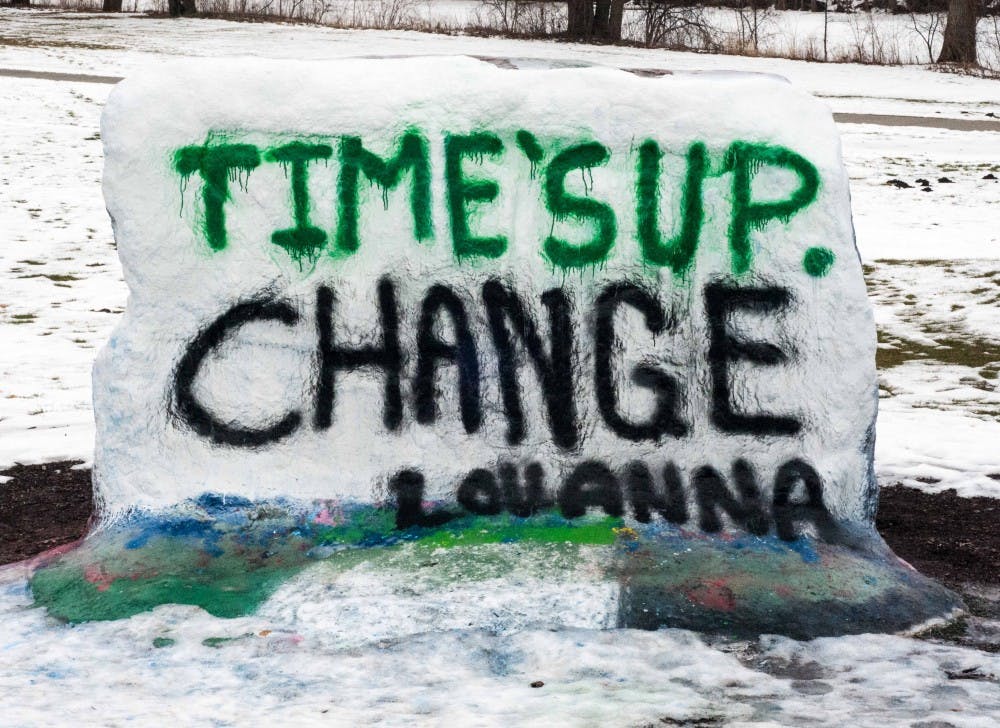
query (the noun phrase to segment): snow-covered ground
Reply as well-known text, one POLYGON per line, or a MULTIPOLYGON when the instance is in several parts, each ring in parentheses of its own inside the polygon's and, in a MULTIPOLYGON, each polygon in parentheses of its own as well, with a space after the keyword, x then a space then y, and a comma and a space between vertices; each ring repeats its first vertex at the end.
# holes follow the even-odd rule
MULTIPOLYGON (((898 63, 931 63, 938 55, 943 37, 945 14, 888 14, 883 12, 823 13, 760 8, 756 13, 746 7, 741 11, 736 8, 706 8, 688 19, 702 20, 712 31, 706 35, 684 31, 684 25, 676 23, 681 32, 663 38, 657 45, 674 46, 683 41, 687 47, 709 50, 714 45, 734 49, 755 47, 760 54, 823 59, 825 46, 829 60, 850 59, 873 62, 898 63)), ((454 32, 472 28, 506 30, 533 35, 565 31, 566 23, 565 2, 540 2, 520 3, 510 0, 198 0, 198 10, 208 13, 255 15, 262 12, 339 27, 430 30, 454 32)), ((978 29, 978 51, 981 63, 995 69, 1000 65, 1000 20, 980 18, 978 29)), ((629 3, 624 8, 623 38, 642 44, 647 43, 646 13, 629 3)), ((167 0, 123 0, 123 11, 135 13, 167 13, 167 0)), ((35 0, 35 6, 86 8, 99 12, 103 0, 35 0)))
MULTIPOLYGON (((372 637, 371 623, 386 609, 405 607, 405 600, 379 605, 387 596, 377 591, 370 602, 359 592, 356 622, 331 626, 319 604, 286 603, 276 597, 256 616, 222 621, 192 607, 167 606, 123 621, 57 626, 31 604, 22 582, 0 583, 0 712, 4 727, 165 725, 190 726, 569 726, 578 727, 675 726, 767 728, 798 726, 905 728, 992 728, 1000 715, 1000 655, 893 636, 866 635, 801 642, 775 636, 751 642, 714 641, 686 631, 525 630, 503 634, 480 628, 434 631, 398 639, 372 637)), ((458 593, 453 598, 468 598, 470 619, 484 625, 474 599, 458 593)))
MULTIPOLYGON (((863 636, 800 642, 778 637, 751 642, 714 641, 675 629, 656 633, 523 630, 515 634, 493 633, 475 595, 467 595, 471 628, 388 640, 370 625, 384 610, 406 606, 405 594, 378 594, 358 603, 356 623, 331 625, 316 605, 287 602, 278 594, 254 617, 220 620, 195 608, 168 606, 123 621, 64 626, 32 607, 19 566, 0 571, 0 726, 160 724, 171 719, 179 725, 616 725, 845 726, 995 726, 1000 715, 1000 659, 996 654, 897 637, 863 636)), ((1000 311, 1000 183, 982 179, 988 172, 1000 177, 1000 133, 842 124, 844 153, 851 180, 857 233, 880 331, 881 390, 876 469, 882 482, 1000 496, 1000 311), (902 190, 883 184, 894 177, 914 186, 902 190), (932 191, 923 192, 915 179, 930 179, 932 191)), ((126 304, 127 295, 101 195, 100 111, 111 85, 0 76, 0 464, 90 457, 93 439, 89 376, 91 361, 126 304)), ((314 27, 44 14, 0 10, 0 68, 122 75, 158 64, 164 55, 326 58, 356 55, 455 54, 669 69, 734 69, 778 73, 827 100, 835 111, 981 118, 1000 111, 1000 83, 912 68, 877 68, 393 32, 348 32, 314 27)))

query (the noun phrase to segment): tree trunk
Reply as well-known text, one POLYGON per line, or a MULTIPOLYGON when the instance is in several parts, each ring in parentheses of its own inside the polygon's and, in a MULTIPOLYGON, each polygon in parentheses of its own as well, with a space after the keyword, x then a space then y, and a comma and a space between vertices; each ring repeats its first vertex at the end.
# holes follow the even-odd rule
POLYGON ((168 0, 168 9, 170 17, 177 17, 185 15, 193 15, 197 12, 195 0, 168 0))
POLYGON ((121 12, 122 8, 123 0, 103 0, 102 8, 102 12, 114 13, 115 12, 121 12))
POLYGON ((567 5, 567 27, 568 37, 575 39, 588 39, 591 34, 594 15, 594 10, 592 0, 568 0, 567 5))
POLYGON ((623 17, 625 0, 611 0, 609 20, 608 37, 608 42, 619 42, 622 37, 622 33, 623 17))
POLYGON ((941 51, 937 63, 958 63, 968 65, 977 65, 976 38, 976 0, 949 0, 948 12, 941 51))
POLYGON ((595 0, 594 13, 592 27, 592 35, 593 39, 604 41, 608 40, 611 5, 611 0, 595 0))

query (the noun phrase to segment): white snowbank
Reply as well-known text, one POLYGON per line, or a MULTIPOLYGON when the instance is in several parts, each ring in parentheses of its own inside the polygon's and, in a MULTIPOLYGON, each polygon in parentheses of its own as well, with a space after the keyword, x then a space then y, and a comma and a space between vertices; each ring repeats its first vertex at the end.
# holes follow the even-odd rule
MULTIPOLYGON (((281 603, 277 595, 258 616, 220 621, 195 608, 168 606, 124 620, 67 626, 54 623, 31 604, 23 582, 8 577, 0 586, 0 616, 5 627, 0 640, 0 706, 6 726, 47 726, 69 714, 78 726, 107 726, 119 723, 239 725, 272 721, 285 725, 332 725, 620 726, 701 720, 754 728, 808 724, 838 728, 846 724, 889 728, 934 725, 988 728, 1000 712, 1000 655, 898 637, 867 635, 800 642, 774 636, 755 642, 712 642, 687 631, 576 630, 493 633, 487 629, 459 629, 390 640, 368 639, 371 614, 406 609, 405 598, 366 604, 352 624, 331 624, 311 605, 281 603)), ((470 619, 489 625, 488 608, 475 615, 477 599, 469 598, 470 619)), ((483 593, 486 608, 494 602, 483 593)))

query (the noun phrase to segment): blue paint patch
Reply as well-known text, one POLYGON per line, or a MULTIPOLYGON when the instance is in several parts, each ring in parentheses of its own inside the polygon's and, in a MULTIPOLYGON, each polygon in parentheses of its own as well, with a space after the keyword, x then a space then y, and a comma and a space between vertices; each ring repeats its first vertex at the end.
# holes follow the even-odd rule
POLYGON ((810 540, 804 537, 798 537, 795 541, 789 542, 784 542, 789 549, 799 554, 805 563, 816 563, 820 561, 820 557, 810 540))
POLYGON ((174 539, 193 539, 206 541, 206 550, 211 550, 211 545, 218 541, 221 534, 215 527, 215 522, 191 518, 159 519, 147 517, 140 517, 135 525, 140 527, 140 532, 125 543, 125 548, 131 550, 146 546, 150 540, 156 537, 174 539))

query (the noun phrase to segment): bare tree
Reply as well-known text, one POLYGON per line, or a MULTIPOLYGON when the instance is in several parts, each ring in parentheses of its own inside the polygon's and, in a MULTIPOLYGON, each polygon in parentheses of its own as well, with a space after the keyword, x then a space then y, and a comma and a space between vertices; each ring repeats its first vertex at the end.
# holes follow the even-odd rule
POLYGON ((625 0, 567 0, 567 34, 571 39, 607 42, 615 42, 621 39, 625 0))
POLYGON ((718 47, 718 40, 707 16, 703 5, 692 5, 686 0, 635 0, 642 22, 642 40, 647 47, 663 47, 705 50, 718 47))
POLYGON ((168 12, 171 17, 177 17, 187 15, 194 15, 197 11, 195 0, 168 0, 168 12))
POLYGON ((521 17, 526 5, 520 0, 483 0, 482 4, 488 15, 493 17, 505 33, 515 33, 521 30, 520 25, 521 17))
POLYGON ((909 17, 914 31, 926 47, 929 63, 934 63, 934 48, 943 26, 944 16, 942 12, 934 11, 919 13, 910 10, 909 17))
POLYGON ((761 8, 758 0, 739 0, 737 7, 740 20, 739 37, 741 52, 751 51, 756 54, 759 50, 760 33, 762 24, 769 18, 770 7, 761 8))
POLYGON ((948 11, 941 51, 937 60, 938 63, 956 63, 966 65, 977 65, 976 36, 977 10, 977 0, 949 0, 948 11))
POLYGON ((1000 72, 1000 14, 994 14, 990 19, 992 27, 987 29, 984 39, 984 44, 986 51, 987 59, 979 59, 981 64, 1000 72))
POLYGON ((594 7, 592 0, 567 0, 567 34, 570 38, 584 40, 589 39, 593 23, 594 7))
POLYGON ((625 0, 595 0, 594 15, 591 37, 598 40, 609 42, 615 42, 621 40, 623 7, 625 0))

